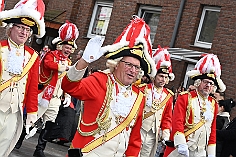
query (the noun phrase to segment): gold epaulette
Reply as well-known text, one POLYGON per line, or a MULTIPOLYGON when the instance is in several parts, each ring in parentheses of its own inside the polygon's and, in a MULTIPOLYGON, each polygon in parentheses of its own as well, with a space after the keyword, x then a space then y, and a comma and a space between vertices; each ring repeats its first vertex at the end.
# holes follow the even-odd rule
POLYGON ((217 102, 215 97, 211 96, 210 97, 216 102, 217 102))
POLYGON ((184 91, 178 94, 183 95, 189 93, 189 91, 184 91))
POLYGON ((104 69, 106 70, 98 71, 103 73, 106 74, 110 74, 111 73, 109 69, 104 69))
POLYGON ((69 66, 73 63, 72 62, 68 57, 68 64, 69 66))
POLYGON ((171 90, 167 88, 166 88, 169 93, 173 96, 175 94, 171 91, 173 90, 171 90))
POLYGON ((143 84, 139 84, 138 87, 141 87, 139 88, 146 86, 148 84, 145 83, 141 83, 143 84))

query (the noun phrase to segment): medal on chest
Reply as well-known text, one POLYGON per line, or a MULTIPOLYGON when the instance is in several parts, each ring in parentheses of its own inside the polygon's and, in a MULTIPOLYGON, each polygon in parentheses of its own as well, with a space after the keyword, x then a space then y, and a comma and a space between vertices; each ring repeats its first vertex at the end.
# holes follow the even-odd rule
POLYGON ((203 115, 206 111, 206 102, 204 102, 206 101, 202 102, 202 106, 199 107, 201 107, 200 114, 203 119, 205 117, 203 115))
POLYGON ((205 120, 213 120, 213 108, 211 106, 211 102, 207 100, 209 99, 205 98, 198 93, 198 96, 197 96, 200 109, 200 117, 205 120))
POLYGON ((161 102, 159 99, 154 99, 152 105, 152 111, 155 111, 159 109, 161 102))
POLYGON ((21 54, 17 49, 15 54, 17 55, 15 56, 21 56, 21 54))
POLYGON ((151 110, 153 112, 155 112, 160 109, 162 96, 163 92, 163 89, 160 90, 162 91, 155 89, 157 88, 152 87, 152 101, 153 99, 151 110))

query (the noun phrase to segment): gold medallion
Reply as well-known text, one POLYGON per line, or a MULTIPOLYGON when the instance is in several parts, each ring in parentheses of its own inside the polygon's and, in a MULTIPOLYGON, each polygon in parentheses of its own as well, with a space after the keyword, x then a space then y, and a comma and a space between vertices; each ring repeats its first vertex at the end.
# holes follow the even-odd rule
POLYGON ((122 93, 126 99, 128 96, 129 96, 128 91, 126 91, 122 93))
POLYGON ((21 53, 18 51, 16 51, 16 55, 19 56, 21 56, 21 53))
POLYGON ((159 109, 160 105, 160 100, 156 99, 154 99, 152 105, 152 109, 157 110, 159 109))

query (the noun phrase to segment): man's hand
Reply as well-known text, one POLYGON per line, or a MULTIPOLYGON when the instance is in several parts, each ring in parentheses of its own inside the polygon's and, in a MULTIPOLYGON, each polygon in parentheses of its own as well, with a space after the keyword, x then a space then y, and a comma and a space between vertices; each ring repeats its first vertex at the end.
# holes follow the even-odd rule
POLYGON ((103 49, 102 51, 101 49, 102 43, 103 45, 104 38, 103 38, 100 36, 96 36, 93 38, 91 38, 87 44, 82 57, 87 63, 90 63, 95 61, 99 59, 104 53, 103 49))
POLYGON ((187 144, 179 144, 178 147, 178 153, 184 155, 186 156, 184 157, 189 157, 189 152, 187 144))

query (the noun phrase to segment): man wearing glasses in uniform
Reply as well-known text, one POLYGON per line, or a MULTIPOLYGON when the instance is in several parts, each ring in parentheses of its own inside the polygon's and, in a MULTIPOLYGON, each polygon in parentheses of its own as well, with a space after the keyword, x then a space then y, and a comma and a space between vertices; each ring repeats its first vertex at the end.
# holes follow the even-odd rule
POLYGON ((78 156, 80 148, 84 156, 91 156, 96 157, 101 156, 105 157, 118 156, 138 156, 141 146, 141 139, 140 130, 142 123, 142 116, 145 100, 144 94, 138 87, 133 84, 136 80, 142 77, 143 71, 151 75, 155 74, 155 64, 150 55, 151 49, 148 48, 148 44, 150 47, 149 35, 146 30, 141 31, 137 26, 142 26, 142 28, 147 28, 148 26, 142 19, 135 17, 132 21, 129 28, 125 30, 117 39, 113 45, 109 45, 101 48, 102 42, 99 36, 90 40, 86 47, 82 58, 68 71, 67 75, 63 78, 62 87, 64 91, 70 94, 74 97, 84 101, 84 103, 78 126, 78 130, 76 133, 72 142, 71 148, 68 152, 69 157, 78 156), (92 62, 100 58, 103 54, 108 59, 106 64, 109 68, 109 71, 95 72, 89 76, 82 79, 83 74, 87 66, 92 62), (139 34, 139 38, 137 38, 136 34, 139 34), (126 36, 128 34, 131 36, 126 36))
POLYGON ((172 121, 172 131, 170 137, 171 142, 167 143, 167 147, 165 151, 164 156, 173 157, 183 156, 190 157, 215 157, 216 147, 216 116, 218 111, 218 107, 216 101, 209 94, 213 92, 217 89, 222 93, 226 88, 223 82, 220 78, 221 72, 221 66, 219 61, 216 55, 212 54, 207 54, 197 62, 194 70, 188 71, 186 75, 193 79, 194 81, 195 90, 180 93, 177 99, 174 109, 172 121))
POLYGON ((42 0, 35 0, 36 3, 19 1, 13 9, 0 12, 0 21, 6 24, 6 32, 9 39, 1 41, 0 50, 0 79, 1 83, 0 88, 0 103, 1 101, 0 110, 0 157, 7 157, 13 149, 21 134, 23 126, 23 108, 26 108, 27 117, 25 126, 27 135, 29 132, 29 127, 37 120, 38 100, 37 101, 38 93, 38 78, 39 60, 37 52, 31 48, 25 45, 26 42, 33 33, 39 37, 43 37, 45 33, 45 27, 43 15, 45 6, 42 0))

